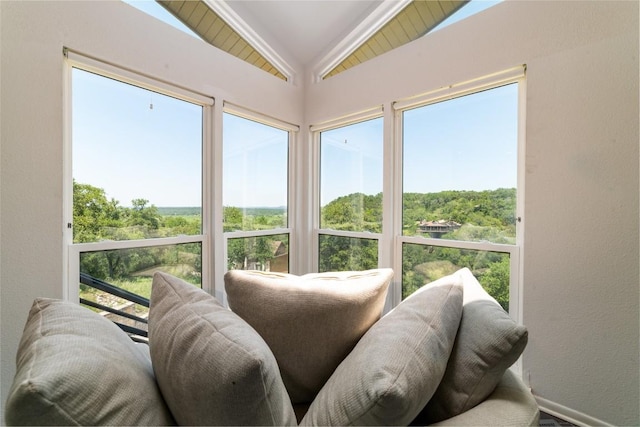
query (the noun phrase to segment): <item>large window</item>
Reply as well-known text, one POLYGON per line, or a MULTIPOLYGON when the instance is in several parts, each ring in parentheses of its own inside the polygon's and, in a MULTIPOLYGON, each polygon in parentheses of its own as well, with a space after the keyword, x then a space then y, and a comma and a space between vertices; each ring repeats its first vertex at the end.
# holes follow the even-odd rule
POLYGON ((382 201, 383 179, 383 117, 374 117, 317 132, 319 157, 318 266, 318 271, 358 270, 378 267, 378 240, 382 230, 383 205, 382 201))
POLYGON ((223 227, 226 239, 226 268, 231 269, 250 269, 268 271, 289 272, 289 263, 290 231, 288 227, 289 207, 289 151, 291 135, 296 128, 284 123, 268 123, 260 117, 246 113, 240 109, 228 106, 223 118, 223 200, 224 210, 223 227))
POLYGON ((69 197, 71 206, 67 215, 69 280, 77 285, 71 287, 69 296, 118 321, 146 330, 145 324, 153 274, 157 271, 167 272, 202 287, 204 273, 203 260, 208 258, 203 221, 203 156, 205 135, 208 131, 205 124, 212 100, 78 55, 69 57, 69 148, 67 160, 70 164, 69 197))
POLYGON ((131 240, 201 234, 202 202, 202 147, 203 107, 172 97, 77 68, 72 69, 72 81, 73 201, 74 205, 73 238, 74 243, 98 242, 108 240, 131 240))
POLYGON ((464 267, 469 267, 485 288, 508 310, 512 273, 518 271, 517 221, 518 153, 518 83, 512 83, 471 93, 401 110, 399 119, 402 125, 402 237, 402 295, 403 299, 421 286, 464 267))

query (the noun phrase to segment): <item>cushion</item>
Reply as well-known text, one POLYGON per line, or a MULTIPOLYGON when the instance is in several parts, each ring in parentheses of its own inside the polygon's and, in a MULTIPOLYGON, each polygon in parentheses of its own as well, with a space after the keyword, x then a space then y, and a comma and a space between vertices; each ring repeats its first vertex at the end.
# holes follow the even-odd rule
POLYGON ((339 366, 312 403, 300 425, 407 425, 421 411, 436 389, 444 373, 461 317, 463 288, 456 277, 450 276, 423 287, 407 298, 370 328, 347 357, 339 366))
POLYGON ((358 272, 340 272, 308 274, 303 276, 269 272, 232 270, 225 274, 225 287, 230 308, 249 323, 265 340, 273 352, 280 368, 283 380, 293 403, 310 402, 340 363, 349 353, 364 333, 380 318, 385 301, 387 290, 393 275, 392 269, 375 269, 358 272))
POLYGON ((77 304, 59 300, 39 298, 33 302, 17 352, 17 369, 5 408, 6 423, 10 425, 170 425, 175 423, 156 385, 147 345, 134 342, 112 322, 77 304))
POLYGON ((421 415, 425 423, 434 423, 462 413, 482 402, 491 394, 507 369, 518 359, 527 344, 528 334, 525 327, 516 323, 504 310, 495 299, 486 292, 467 267, 455 273, 462 279, 464 290, 464 298, 462 318, 454 347, 443 379, 435 394, 421 415))
POLYGON ((165 273, 157 272, 153 278, 150 303, 149 334, 151 359, 160 389, 178 424, 183 425, 296 425, 294 411, 281 378, 275 358, 264 341, 245 321, 223 306, 212 296, 201 289, 165 273))

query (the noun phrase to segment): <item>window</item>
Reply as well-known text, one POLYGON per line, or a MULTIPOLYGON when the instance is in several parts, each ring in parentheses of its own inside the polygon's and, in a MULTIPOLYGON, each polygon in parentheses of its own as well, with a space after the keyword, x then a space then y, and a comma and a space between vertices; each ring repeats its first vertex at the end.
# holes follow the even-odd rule
POLYGON ((73 145, 73 198, 74 206, 73 239, 75 243, 97 242, 107 240, 132 240, 202 234, 202 147, 203 107, 178 99, 73 67, 72 73, 73 85, 72 107, 73 115, 72 137, 73 145))
POLYGON ((70 143, 67 157, 70 167, 68 224, 67 229, 69 245, 68 262, 69 282, 77 284, 70 289, 69 299, 79 301, 128 327, 136 327, 136 333, 145 334, 152 275, 157 271, 164 271, 201 287, 204 275, 209 274, 202 261, 209 256, 205 242, 207 234, 202 219, 206 208, 203 203, 203 142, 209 132, 205 124, 213 100, 68 52, 69 78, 70 143))
POLYGON ((289 150, 292 133, 298 128, 247 112, 235 107, 226 105, 223 120, 223 198, 224 212, 223 227, 226 239, 226 261, 228 269, 250 269, 268 271, 289 272, 290 229, 288 224, 289 208, 289 150))
POLYGON ((518 237, 518 121, 519 84, 513 78, 510 82, 469 90, 459 95, 436 98, 420 105, 397 109, 402 132, 402 232, 400 240, 402 261, 402 299, 423 285, 467 266, 480 281, 484 288, 508 311, 511 285, 517 278, 519 254, 518 237))
POLYGON ((382 194, 383 184, 382 177, 383 155, 383 117, 368 118, 317 132, 319 157, 318 252, 318 271, 357 270, 374 268, 378 267, 378 240, 382 230, 382 194))

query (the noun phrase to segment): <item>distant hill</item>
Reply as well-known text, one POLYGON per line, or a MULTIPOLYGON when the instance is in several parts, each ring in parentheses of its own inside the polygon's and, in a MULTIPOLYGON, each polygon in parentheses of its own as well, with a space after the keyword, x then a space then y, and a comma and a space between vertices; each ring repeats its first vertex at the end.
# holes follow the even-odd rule
POLYGON ((193 216, 201 214, 201 207, 158 207, 158 212, 163 216, 193 216))
MULTIPOLYGON (((163 216, 195 216, 201 214, 201 207, 158 207, 158 212, 163 216)), ((286 211, 286 207, 283 206, 279 207, 260 207, 238 208, 247 215, 260 216, 283 215, 286 211)))
POLYGON ((286 207, 251 207, 249 208, 240 208, 246 215, 261 216, 280 215, 286 213, 286 207))

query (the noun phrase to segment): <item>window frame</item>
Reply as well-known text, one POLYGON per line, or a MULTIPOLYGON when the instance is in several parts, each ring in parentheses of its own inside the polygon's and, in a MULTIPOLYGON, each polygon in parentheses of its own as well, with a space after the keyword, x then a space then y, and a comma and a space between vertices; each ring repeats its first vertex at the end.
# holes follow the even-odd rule
POLYGON ((321 141, 321 133, 327 131, 379 118, 383 120, 383 161, 383 170, 385 166, 385 157, 387 143, 386 132, 387 123, 383 106, 378 106, 321 123, 310 126, 312 149, 311 155, 312 159, 311 178, 312 193, 310 209, 310 214, 312 226, 311 243, 312 248, 311 271, 319 271, 319 254, 320 235, 331 235, 341 237, 372 240, 376 240, 378 247, 378 267, 385 265, 384 258, 385 252, 382 245, 385 233, 385 205, 387 198, 385 192, 385 183, 383 179, 382 198, 382 204, 383 216, 381 233, 327 229, 320 227, 320 218, 321 206, 320 195, 321 141))
POLYGON ((400 277, 396 286, 392 288, 394 306, 400 303, 402 298, 402 249, 404 243, 495 252, 508 253, 510 258, 509 314, 517 323, 522 323, 522 245, 524 238, 523 214, 524 210, 524 176, 525 146, 526 66, 522 65, 486 76, 460 83, 394 102, 392 106, 394 113, 394 148, 395 166, 393 170, 394 194, 399 197, 394 206, 394 243, 393 268, 400 277), (403 207, 402 199, 403 189, 403 115, 404 111, 437 103, 496 88, 514 83, 518 85, 517 94, 517 154, 516 223, 516 240, 514 245, 485 242, 462 241, 402 235, 403 207))
MULTIPOLYGON (((281 130, 286 131, 288 135, 287 178, 287 226, 265 230, 229 231, 223 231, 223 215, 220 213, 220 229, 222 237, 221 257, 217 259, 223 275, 227 270, 228 248, 229 239, 261 237, 285 234, 289 236, 288 246, 289 252, 288 264, 290 273, 295 270, 298 262, 297 251, 291 249, 296 247, 296 227, 292 226, 297 210, 295 179, 295 170, 293 162, 298 159, 296 142, 300 130, 299 126, 265 115, 225 101, 221 113, 220 121, 222 129, 225 113, 239 117, 281 130)), ((220 175, 222 177, 224 143, 221 130, 220 135, 221 142, 219 159, 220 175)), ((220 200, 219 207, 223 210, 223 183, 219 188, 220 200)))
POLYGON ((216 292, 212 287, 215 268, 212 253, 213 222, 209 220, 214 212, 212 193, 212 172, 214 107, 215 102, 213 98, 185 88, 179 87, 115 65, 92 58, 65 48, 64 52, 63 113, 64 117, 63 138, 64 142, 63 153, 63 240, 65 248, 63 252, 63 299, 79 303, 80 257, 82 253, 122 249, 148 248, 189 243, 201 243, 202 266, 201 277, 202 288, 209 293, 216 292), (73 243, 73 151, 72 128, 73 111, 72 98, 74 68, 144 89, 154 91, 202 107, 201 178, 201 233, 196 235, 155 238, 139 240, 107 241, 84 243, 73 243))

